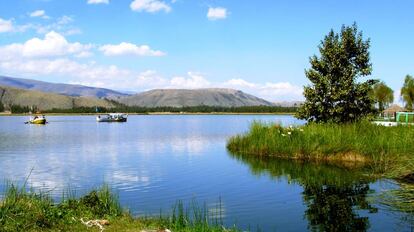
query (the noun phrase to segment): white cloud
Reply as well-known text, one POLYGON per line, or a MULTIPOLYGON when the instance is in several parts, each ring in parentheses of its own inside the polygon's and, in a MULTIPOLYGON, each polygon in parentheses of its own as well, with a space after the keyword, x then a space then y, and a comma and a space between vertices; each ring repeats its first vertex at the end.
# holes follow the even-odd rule
POLYGON ((109 0, 88 0, 87 3, 88 4, 109 4, 109 0))
POLYGON ((214 8, 213 7, 209 7, 207 15, 207 18, 210 20, 216 20, 225 19, 227 16, 227 9, 222 7, 218 7, 214 8))
POLYGON ((59 18, 58 19, 56 23, 59 25, 63 25, 72 23, 75 20, 72 17, 65 15, 59 18))
POLYGON ((303 100, 302 91, 303 93, 303 87, 292 84, 288 82, 280 82, 274 83, 268 82, 264 84, 254 83, 249 82, 242 79, 230 79, 222 84, 222 86, 241 90, 251 93, 257 96, 271 101, 290 100, 303 100))
POLYGON ((58 18, 52 23, 45 25, 38 24, 36 25, 30 25, 30 29, 31 28, 35 29, 37 33, 41 34, 45 34, 51 31, 56 31, 62 34, 63 35, 69 35, 80 34, 81 30, 71 25, 74 21, 75 20, 71 17, 66 15, 63 16, 58 18))
POLYGON ((64 35, 67 36, 79 34, 83 33, 82 32, 80 29, 76 28, 71 28, 73 29, 69 29, 63 32, 64 35))
POLYGON ((0 18, 0 33, 9 32, 13 31, 13 24, 11 20, 7 20, 0 18))
POLYGON ((65 37, 58 33, 53 31, 47 33, 43 39, 33 38, 29 40, 22 44, 16 43, 0 47, 0 51, 3 55, 3 59, 13 57, 22 57, 26 58, 43 57, 52 57, 68 55, 80 55, 85 52, 88 52, 93 46, 89 44, 85 45, 77 42, 73 43, 69 43, 65 38, 65 37))
POLYGON ((150 90, 148 89, 161 88, 168 85, 169 85, 169 81, 166 79, 160 76, 156 71, 152 70, 148 70, 143 72, 139 73, 138 77, 132 82, 132 85, 139 89, 150 90))
POLYGON ((187 89, 202 88, 206 88, 210 86, 210 82, 205 79, 200 73, 189 72, 187 73, 188 77, 174 77, 170 80, 170 84, 169 86, 165 86, 165 88, 182 88, 187 89))
POLYGON ((170 12, 171 11, 171 7, 169 5, 162 1, 158 0, 133 0, 135 1, 131 2, 130 7, 133 11, 137 11, 139 12, 143 11, 152 13, 160 11, 170 12))
POLYGON ((69 77, 76 81, 95 86, 102 87, 117 88, 116 83, 126 77, 132 77, 131 71, 127 70, 121 69, 114 65, 105 66, 101 66, 94 63, 88 63, 84 64, 65 58, 59 58, 53 59, 43 58, 41 59, 21 59, 23 60, 16 59, 4 61, 0 61, 0 70, 4 73, 8 73, 19 76, 40 76, 51 75, 59 77, 69 77))
POLYGON ((134 44, 123 42, 117 45, 109 45, 111 44, 101 46, 99 49, 101 51, 107 56, 118 56, 127 55, 146 56, 164 56, 165 54, 164 52, 156 50, 152 50, 148 45, 141 45, 139 46, 134 44))
POLYGON ((303 100, 302 87, 297 86, 287 82, 269 83, 254 83, 241 79, 233 79, 223 82, 211 82, 201 74, 196 72, 188 72, 186 76, 177 76, 170 78, 163 77, 154 70, 149 70, 139 73, 113 65, 99 65, 94 62, 82 63, 66 58, 19 58, 13 57, 0 57, 0 72, 8 75, 21 77, 44 76, 53 76, 57 78, 69 78, 72 84, 78 84, 139 92, 152 89, 160 89, 164 88, 175 89, 219 88, 230 88, 237 89, 270 101, 292 101, 303 100))
POLYGON ((50 17, 46 15, 45 11, 43 10, 37 10, 32 12, 28 15, 31 17, 40 17, 44 19, 49 19, 50 17))
POLYGON ((229 86, 233 86, 249 88, 256 88, 257 86, 257 84, 251 83, 246 81, 242 79, 231 79, 224 83, 224 84, 229 86))
MULTIPOLYGON (((187 73, 187 76, 181 77, 176 76, 169 79, 162 77, 159 73, 154 70, 147 70, 137 74, 131 71, 126 75, 122 76, 123 82, 114 82, 113 79, 103 80, 105 81, 99 80, 99 82, 105 86, 111 86, 112 88, 128 90, 133 91, 142 91, 154 89, 187 89, 206 88, 210 87, 211 83, 203 77, 200 73, 190 72, 187 73)), ((83 81, 82 84, 86 84, 83 81)), ((97 84, 91 84, 95 86, 97 84)))
MULTIPOLYGON (((94 62, 84 60, 93 55, 91 51, 94 46, 89 44, 82 44, 78 42, 70 42, 66 40, 64 36, 54 31, 48 33, 42 38, 32 38, 23 43, 15 43, 3 46, 0 46, 0 73, 18 77, 49 76, 53 76, 57 78, 64 78, 72 83, 123 90, 135 91, 137 92, 157 88, 193 89, 198 88, 231 88, 240 90, 271 101, 284 101, 303 100, 302 92, 303 88, 288 82, 270 82, 264 83, 250 82, 244 79, 239 78, 231 79, 221 82, 211 82, 203 74, 196 72, 189 72, 185 75, 179 76, 164 77, 152 69, 140 73, 134 70, 124 69, 114 65, 100 65, 94 62), (77 60, 74 58, 84 58, 77 60)), ((139 55, 156 55, 157 53, 149 48, 142 50, 141 46, 129 45, 125 47, 133 49, 118 49, 118 45, 108 45, 114 47, 106 47, 106 50, 101 47, 102 51, 112 55, 128 54, 139 55)))

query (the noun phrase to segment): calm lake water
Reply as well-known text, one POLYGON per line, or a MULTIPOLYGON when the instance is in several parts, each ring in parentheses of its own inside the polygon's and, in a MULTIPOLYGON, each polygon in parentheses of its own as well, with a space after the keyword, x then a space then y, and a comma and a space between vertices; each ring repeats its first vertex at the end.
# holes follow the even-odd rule
MULTIPOLYGON (((168 212, 178 199, 187 202, 195 201, 206 204, 211 211, 215 210, 220 201, 222 217, 227 225, 236 225, 245 229, 258 227, 265 231, 345 230, 374 231, 413 231, 411 218, 380 203, 378 195, 385 190, 398 188, 398 184, 389 180, 367 180, 356 171, 348 171, 333 167, 315 165, 268 159, 261 159, 230 154, 226 149, 226 140, 231 136, 247 131, 250 123, 254 120, 277 122, 287 125, 304 123, 289 116, 256 116, 170 115, 154 116, 130 116, 127 123, 96 123, 94 116, 48 116, 50 123, 44 126, 36 125, 25 125, 26 117, 0 117, 0 179, 23 183, 28 176, 28 184, 38 190, 49 191, 57 200, 68 187, 80 195, 107 182, 118 193, 122 204, 137 215, 159 215, 160 211, 168 212)), ((5 182, 0 183, 0 193, 5 188, 5 182)))

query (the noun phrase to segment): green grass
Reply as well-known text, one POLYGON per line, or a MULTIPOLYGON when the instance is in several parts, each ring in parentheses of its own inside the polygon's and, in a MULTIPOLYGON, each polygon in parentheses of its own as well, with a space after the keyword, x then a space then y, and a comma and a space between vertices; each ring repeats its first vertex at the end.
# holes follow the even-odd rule
POLYGON ((245 134, 236 136, 229 139, 227 147, 233 153, 245 154, 257 156, 272 156, 281 158, 328 162, 348 165, 352 163, 358 166, 364 166, 367 171, 372 174, 395 178, 401 178, 412 174, 414 169, 414 128, 408 126, 386 127, 379 126, 366 122, 362 122, 350 124, 310 124, 300 127, 289 127, 285 128, 277 124, 269 124, 258 122, 254 122, 251 126, 250 130, 245 134))
POLYGON ((72 194, 65 194, 64 198, 58 203, 53 201, 49 195, 41 193, 11 184, 5 190, 4 196, 0 202, 0 231, 99 231, 98 227, 88 228, 80 222, 82 218, 85 221, 98 219, 100 220, 104 219, 109 221, 110 225, 105 226, 105 231, 127 231, 158 230, 167 228, 173 231, 186 231, 190 232, 195 231, 215 232, 224 231, 238 231, 235 229, 225 229, 216 215, 209 213, 206 206, 200 207, 194 202, 188 207, 184 207, 183 203, 179 202, 174 206, 171 214, 157 217, 147 217, 135 218, 128 212, 123 210, 120 205, 117 196, 113 194, 108 186, 103 186, 102 188, 94 190, 79 198, 75 198, 72 194))

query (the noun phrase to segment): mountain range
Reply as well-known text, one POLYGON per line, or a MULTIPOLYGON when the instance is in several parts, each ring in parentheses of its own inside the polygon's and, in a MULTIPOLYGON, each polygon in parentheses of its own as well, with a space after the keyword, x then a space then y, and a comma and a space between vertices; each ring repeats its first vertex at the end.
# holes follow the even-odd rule
POLYGON ((253 106, 262 105, 269 106, 273 105, 272 103, 241 91, 232 89, 210 88, 203 89, 156 89, 125 97, 118 98, 116 101, 129 106, 142 106, 149 107, 170 106, 174 107, 189 106, 197 106, 201 105, 212 106, 235 107, 244 106, 253 106))
POLYGON ((55 108, 58 109, 69 109, 79 107, 94 107, 96 106, 101 107, 110 108, 115 106, 115 104, 105 99, 101 99, 92 97, 73 97, 59 94, 42 92, 40 91, 28 90, 11 87, 4 86, 0 86, 0 103, 6 106, 16 105, 32 107, 33 106, 40 110, 46 110, 55 108))
POLYGON ((53 93, 75 97, 88 97, 105 98, 120 97, 127 96, 127 94, 112 90, 103 88, 90 87, 81 85, 68 84, 54 83, 40 81, 36 80, 17 78, 8 77, 4 76, 0 76, 0 86, 6 86, 28 90, 35 90, 44 92, 53 93))
POLYGON ((234 107, 245 106, 258 106, 260 105, 271 106, 276 104, 243 92, 239 90, 219 88, 189 89, 157 89, 135 94, 129 94, 109 89, 92 87, 79 85, 52 83, 34 80, 8 77, 0 76, 0 102, 4 105, 36 106, 42 110, 57 108, 66 109, 76 107, 88 107, 99 106, 109 108, 116 106, 116 102, 129 106, 154 107, 167 106, 176 107, 205 105, 210 106, 234 107))

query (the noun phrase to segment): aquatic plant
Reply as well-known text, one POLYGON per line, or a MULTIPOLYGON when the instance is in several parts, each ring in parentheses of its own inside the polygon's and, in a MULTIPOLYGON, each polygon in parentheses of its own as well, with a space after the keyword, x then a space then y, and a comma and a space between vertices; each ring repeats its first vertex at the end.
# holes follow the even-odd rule
POLYGON ((250 129, 246 134, 234 136, 228 140, 227 148, 234 153, 247 154, 255 156, 272 156, 281 158, 333 163, 344 166, 355 166, 364 167, 368 174, 380 175, 390 177, 403 177, 413 172, 414 168, 414 143, 412 139, 414 136, 414 131, 412 127, 406 126, 388 127, 378 126, 366 121, 347 124, 322 124, 310 123, 304 126, 298 127, 283 127, 278 124, 255 122, 251 125, 250 129))

